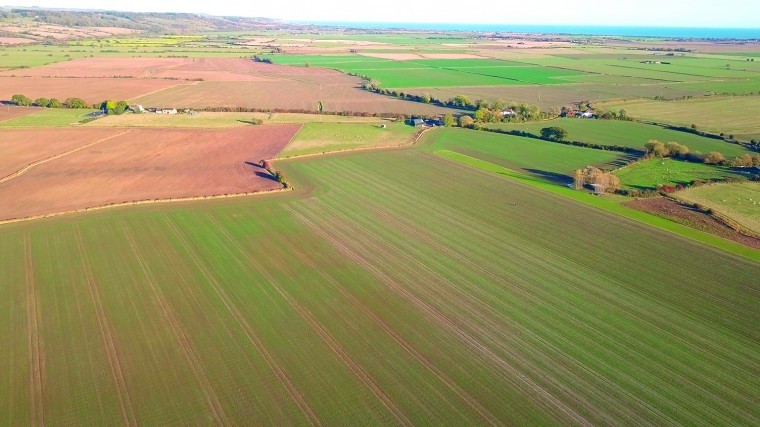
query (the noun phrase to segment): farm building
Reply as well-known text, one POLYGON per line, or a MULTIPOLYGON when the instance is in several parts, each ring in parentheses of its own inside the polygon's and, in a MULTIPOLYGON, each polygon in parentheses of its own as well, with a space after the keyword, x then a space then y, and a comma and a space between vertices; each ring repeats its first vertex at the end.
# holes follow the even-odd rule
POLYGON ((168 114, 170 115, 177 114, 177 110, 174 108, 159 108, 154 112, 157 114, 168 114))
POLYGON ((504 117, 511 117, 516 115, 516 112, 512 109, 506 109, 502 111, 501 114, 504 117))
POLYGON ((412 119, 411 120, 411 125, 415 127, 421 127, 425 126, 425 123, 423 119, 418 118, 414 118, 412 119))
POLYGON ((577 112, 575 115, 575 117, 580 118, 593 118, 594 115, 592 110, 587 110, 584 112, 577 112))

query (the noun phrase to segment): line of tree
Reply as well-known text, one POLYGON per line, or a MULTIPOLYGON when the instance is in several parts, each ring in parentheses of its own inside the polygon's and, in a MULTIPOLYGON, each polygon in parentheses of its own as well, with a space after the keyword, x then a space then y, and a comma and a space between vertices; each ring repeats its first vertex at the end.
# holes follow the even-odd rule
POLYGON ((726 159, 722 153, 715 151, 704 154, 698 151, 691 151, 687 146, 674 142, 663 143, 657 140, 651 140, 645 144, 646 154, 645 158, 665 158, 669 157, 686 161, 731 167, 751 167, 755 166, 760 167, 760 154, 746 154, 730 159, 726 159))
POLYGON ((55 98, 45 98, 43 97, 33 100, 21 94, 16 94, 11 97, 10 103, 20 106, 35 106, 47 108, 67 108, 76 109, 99 108, 100 104, 92 105, 79 98, 74 97, 68 98, 62 102, 55 98))

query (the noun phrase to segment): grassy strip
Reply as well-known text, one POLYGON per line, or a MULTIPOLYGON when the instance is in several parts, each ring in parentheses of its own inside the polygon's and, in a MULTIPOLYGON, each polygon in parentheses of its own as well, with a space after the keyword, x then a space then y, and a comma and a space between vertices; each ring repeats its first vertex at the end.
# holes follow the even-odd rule
POLYGON ((607 198, 595 196, 546 182, 511 170, 489 162, 448 150, 435 150, 434 154, 447 159, 483 170, 501 175, 579 202, 603 210, 659 228, 699 242, 755 261, 760 262, 760 252, 733 242, 721 238, 644 212, 633 210, 607 198))

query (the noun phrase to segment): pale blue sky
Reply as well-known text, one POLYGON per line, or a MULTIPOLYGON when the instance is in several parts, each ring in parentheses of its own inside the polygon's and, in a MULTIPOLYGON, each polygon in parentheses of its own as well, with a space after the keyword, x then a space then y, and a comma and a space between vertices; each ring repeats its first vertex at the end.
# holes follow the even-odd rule
POLYGON ((713 27, 737 27, 760 28, 760 0, 636 0, 618 1, 580 0, 513 0, 457 1, 449 0, 427 1, 391 0, 369 1, 345 0, 326 1, 314 0, 237 1, 227 0, 186 0, 182 1, 132 0, 113 2, 98 0, 5 0, 16 6, 28 6, 147 11, 204 13, 217 15, 258 16, 298 21, 404 22, 426 22, 501 24, 534 24, 640 26, 713 27))

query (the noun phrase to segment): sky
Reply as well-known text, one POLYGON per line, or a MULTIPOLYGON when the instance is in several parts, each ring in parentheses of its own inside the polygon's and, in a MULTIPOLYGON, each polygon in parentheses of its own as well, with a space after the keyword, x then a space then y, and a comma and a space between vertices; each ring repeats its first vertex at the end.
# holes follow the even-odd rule
POLYGON ((221 0, 130 0, 119 2, 104 2, 100 0, 5 0, 14 6, 28 6, 156 12, 186 12, 228 16, 264 17, 293 21, 318 22, 403 22, 426 23, 499 24, 587 25, 604 26, 720 27, 735 28, 760 28, 760 0, 629 0, 605 2, 586 0, 484 0, 477 2, 446 0, 430 1, 386 0, 371 2, 352 0, 289 0, 271 1, 221 0))

